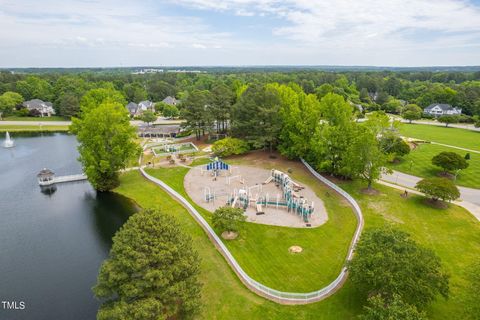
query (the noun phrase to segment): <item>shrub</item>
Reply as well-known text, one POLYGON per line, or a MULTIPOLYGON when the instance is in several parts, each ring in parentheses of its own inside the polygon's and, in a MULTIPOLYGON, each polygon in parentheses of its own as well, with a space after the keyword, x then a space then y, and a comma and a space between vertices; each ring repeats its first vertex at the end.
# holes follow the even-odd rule
POLYGON ((240 139, 227 137, 227 138, 222 139, 215 142, 212 147, 212 151, 217 155, 222 157, 226 157, 226 156, 243 154, 249 151, 249 147, 247 143, 240 139))
POLYGON ((426 178, 420 181, 416 185, 416 189, 428 196, 432 198, 432 200, 436 201, 440 199, 444 201, 450 201, 458 199, 460 197, 460 193, 456 185, 450 180, 446 178, 435 177, 431 178, 426 178))

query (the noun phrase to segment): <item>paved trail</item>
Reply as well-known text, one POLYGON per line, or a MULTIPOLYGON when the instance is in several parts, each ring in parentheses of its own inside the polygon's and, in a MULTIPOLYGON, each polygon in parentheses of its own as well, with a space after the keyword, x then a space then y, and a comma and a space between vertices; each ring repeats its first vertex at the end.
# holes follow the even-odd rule
MULTIPOLYGON (((455 203, 467 209, 480 221, 480 189, 476 189, 463 187, 458 187, 461 193, 460 200, 462 201, 456 201, 455 203)), ((405 189, 405 187, 412 190, 415 190, 415 186, 417 182, 421 180, 422 178, 396 171, 391 174, 382 174, 381 181, 380 182, 399 189, 405 189)), ((412 191, 415 193, 420 193, 416 191, 412 191)))

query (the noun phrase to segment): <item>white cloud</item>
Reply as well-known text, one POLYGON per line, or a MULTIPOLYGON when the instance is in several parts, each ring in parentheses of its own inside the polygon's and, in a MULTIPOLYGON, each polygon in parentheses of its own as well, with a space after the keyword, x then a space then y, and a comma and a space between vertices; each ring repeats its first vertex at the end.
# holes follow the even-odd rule
POLYGON ((149 0, 142 1, 128 0, 0 0, 0 64, 4 66, 100 65, 223 64, 243 65, 252 64, 349 64, 390 65, 477 64, 480 53, 480 8, 467 0, 338 0, 333 1, 319 0, 149 0), (214 21, 219 14, 235 16, 235 29, 229 33, 217 28, 225 19, 214 21), (163 2, 200 10, 195 17, 195 10, 176 10, 174 16, 164 10, 163 2))
POLYGON ((193 46, 191 47, 198 49, 207 49, 207 46, 203 45, 204 44, 195 43, 191 45, 193 46))
POLYGON ((402 40, 412 40, 404 31, 413 30, 421 32, 435 32, 444 33, 449 38, 455 37, 455 33, 475 33, 476 37, 480 31, 480 8, 471 3, 460 0, 370 0, 366 1, 338 0, 334 1, 318 0, 227 0, 219 2, 215 0, 174 0, 177 3, 205 10, 226 11, 231 11, 236 14, 245 11, 251 14, 272 16, 283 20, 287 25, 272 29, 273 34, 297 41, 302 44, 313 45, 323 42, 330 42, 335 45, 347 41, 354 47, 375 36, 379 41, 384 40, 390 43, 396 42, 400 45, 406 44, 402 40))

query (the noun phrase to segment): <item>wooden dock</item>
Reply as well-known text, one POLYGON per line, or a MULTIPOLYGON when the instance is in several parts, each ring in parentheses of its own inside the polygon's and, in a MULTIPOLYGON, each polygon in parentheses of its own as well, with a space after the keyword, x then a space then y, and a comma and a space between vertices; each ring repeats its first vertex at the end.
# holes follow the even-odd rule
POLYGON ((71 182, 78 181, 82 181, 87 179, 87 176, 84 174, 79 174, 75 175, 71 175, 54 177, 50 180, 46 181, 38 181, 39 185, 42 186, 47 186, 59 183, 71 182))

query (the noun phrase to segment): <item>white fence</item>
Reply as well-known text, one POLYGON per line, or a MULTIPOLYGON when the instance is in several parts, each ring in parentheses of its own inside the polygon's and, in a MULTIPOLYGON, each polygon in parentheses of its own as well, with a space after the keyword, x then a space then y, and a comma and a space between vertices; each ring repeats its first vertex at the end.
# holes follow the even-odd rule
MULTIPOLYGON (((287 304, 306 304, 319 301, 329 296, 337 291, 342 285, 347 277, 347 271, 344 266, 337 278, 327 286, 317 291, 306 293, 282 292, 266 286, 251 278, 241 267, 225 245, 201 214, 183 197, 179 193, 162 181, 146 173, 144 169, 139 168, 143 176, 161 187, 180 202, 189 212, 201 226, 244 284, 252 291, 268 299, 278 303, 287 304)), ((361 209, 353 198, 343 190, 317 173, 311 166, 302 159, 302 161, 309 171, 313 174, 320 180, 341 194, 353 207, 357 217, 358 222, 354 237, 353 237, 346 260, 350 260, 353 254, 354 247, 360 236, 364 224, 361 209)))

